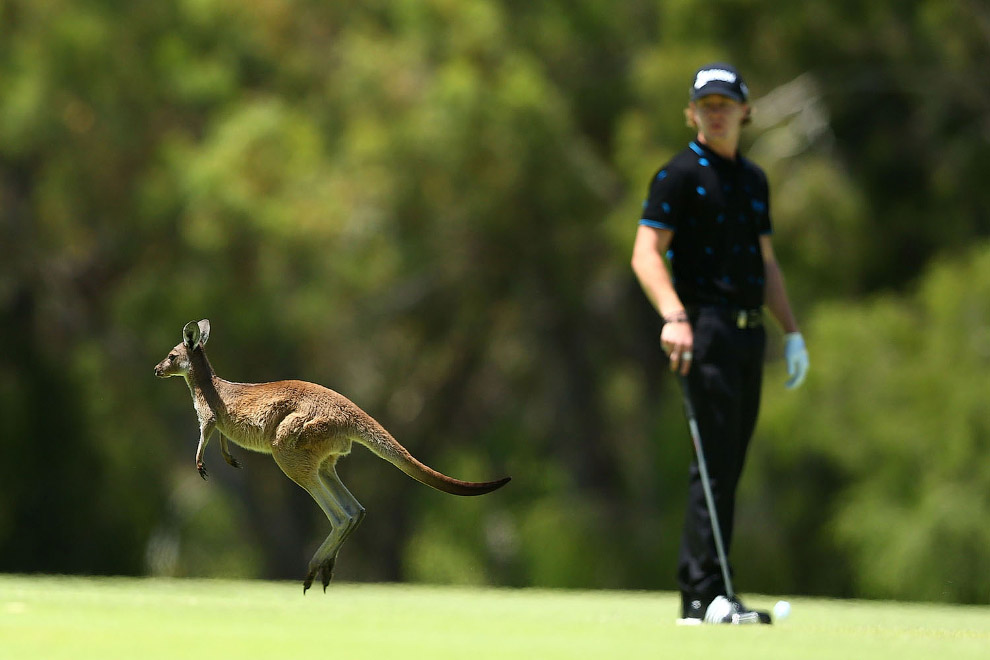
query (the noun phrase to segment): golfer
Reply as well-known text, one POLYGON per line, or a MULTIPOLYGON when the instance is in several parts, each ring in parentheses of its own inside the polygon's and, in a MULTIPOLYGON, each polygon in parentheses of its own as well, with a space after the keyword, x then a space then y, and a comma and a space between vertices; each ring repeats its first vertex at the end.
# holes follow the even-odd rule
MULTIPOLYGON (((727 555, 731 545, 736 490, 759 410, 765 345, 764 306, 784 330, 789 389, 802 384, 810 363, 771 244, 772 230, 767 179, 762 169, 739 154, 740 129, 751 119, 747 88, 736 68, 719 62, 700 68, 694 76, 685 117, 696 138, 653 176, 635 240, 631 265, 645 293, 662 318, 661 342, 672 370, 684 375, 703 444, 715 507, 727 555)), ((692 464, 684 529, 679 556, 678 581, 682 597, 681 623, 770 621, 747 608, 726 588, 696 459, 692 464)))

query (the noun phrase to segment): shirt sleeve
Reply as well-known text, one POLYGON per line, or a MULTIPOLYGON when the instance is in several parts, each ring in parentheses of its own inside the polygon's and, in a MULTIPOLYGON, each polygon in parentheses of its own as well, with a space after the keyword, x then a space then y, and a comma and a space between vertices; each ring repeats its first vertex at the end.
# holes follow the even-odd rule
POLYGON ((758 233, 762 236, 767 235, 771 235, 773 232, 770 213, 769 186, 765 174, 760 171, 758 194, 752 201, 753 206, 756 216, 758 233))
POLYGON ((648 196, 643 205, 643 210, 639 224, 661 229, 676 231, 683 212, 682 194, 684 179, 684 174, 668 165, 658 171, 651 181, 649 187, 648 196))

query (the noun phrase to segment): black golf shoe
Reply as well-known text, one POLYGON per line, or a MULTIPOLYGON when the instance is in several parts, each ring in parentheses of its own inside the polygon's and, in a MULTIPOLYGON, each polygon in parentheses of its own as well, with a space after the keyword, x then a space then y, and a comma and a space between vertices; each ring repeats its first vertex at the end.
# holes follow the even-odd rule
POLYGON ((771 624, 772 620, 768 612, 748 609, 737 597, 728 598, 720 595, 710 601, 703 599, 686 597, 682 595, 682 617, 676 621, 678 625, 725 624, 735 625, 754 624, 771 624))

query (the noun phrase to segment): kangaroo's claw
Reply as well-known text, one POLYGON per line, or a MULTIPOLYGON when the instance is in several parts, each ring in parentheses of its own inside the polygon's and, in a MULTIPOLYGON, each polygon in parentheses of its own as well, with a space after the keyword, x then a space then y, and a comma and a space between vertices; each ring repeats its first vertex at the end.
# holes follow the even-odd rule
POLYGON ((332 578, 335 562, 335 558, 331 558, 321 567, 320 571, 324 594, 332 578))
POLYGON ((325 593, 332 579, 333 575, 336 558, 333 556, 320 564, 311 566, 303 584, 304 595, 312 585, 318 575, 325 593))
POLYGON ((199 474, 204 480, 208 480, 208 473, 205 467, 202 463, 197 463, 197 469, 199 474))

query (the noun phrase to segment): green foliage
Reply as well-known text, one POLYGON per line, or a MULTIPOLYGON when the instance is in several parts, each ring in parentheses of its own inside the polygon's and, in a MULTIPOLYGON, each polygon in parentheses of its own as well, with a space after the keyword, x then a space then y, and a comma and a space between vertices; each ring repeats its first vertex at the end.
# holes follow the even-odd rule
POLYGON ((977 2, 784 3, 765 0, 651 2, 440 0, 354 2, 187 0, 172 3, 14 0, 0 4, 0 393, 5 460, 0 463, 0 570, 118 573, 243 574, 296 579, 327 524, 313 502, 263 457, 241 457, 245 472, 233 473, 210 451, 213 482, 189 485, 197 428, 184 386, 150 376, 189 319, 212 319, 211 359, 221 376, 242 382, 304 377, 340 390, 378 418, 421 460, 462 478, 515 477, 509 488, 475 502, 439 497, 357 450, 341 472, 370 513, 341 556, 337 574, 346 579, 671 588, 690 449, 678 403, 656 342, 656 320, 628 271, 629 248, 648 176, 691 137, 682 116, 690 74, 703 61, 728 58, 744 69, 753 92, 754 116, 744 148, 771 176, 777 249, 811 346, 812 376, 797 394, 777 393, 780 366, 773 346, 766 411, 742 508, 736 554, 746 588, 976 601, 985 597, 986 442, 985 388, 985 261, 961 249, 987 234, 986 74, 988 12, 977 2), (186 490, 203 499, 188 511, 175 504, 186 490))
POLYGON ((170 495, 162 516, 147 542, 146 561, 148 573, 157 577, 206 577, 219 575, 243 577, 256 576, 261 569, 260 552, 252 542, 244 524, 245 516, 240 504, 230 492, 214 493, 198 475, 190 471, 183 471, 173 476, 170 495))
MULTIPOLYGON (((931 269, 918 292, 902 297, 886 297, 860 305, 840 304, 818 306, 807 327, 815 362, 815 377, 795 395, 773 398, 765 411, 758 471, 781 475, 809 462, 822 464, 832 483, 810 482, 805 485, 826 507, 778 510, 777 521, 785 531, 810 527, 814 538, 843 558, 847 590, 868 596, 980 602, 990 588, 984 548, 990 540, 983 522, 990 511, 990 474, 985 465, 990 427, 986 373, 990 356, 990 247, 983 244, 961 259, 941 263, 931 269), (810 515, 813 520, 800 522, 792 517, 810 515)), ((764 487, 770 500, 787 501, 793 491, 777 490, 769 478, 764 487)), ((808 586, 820 588, 810 576, 808 586)))

